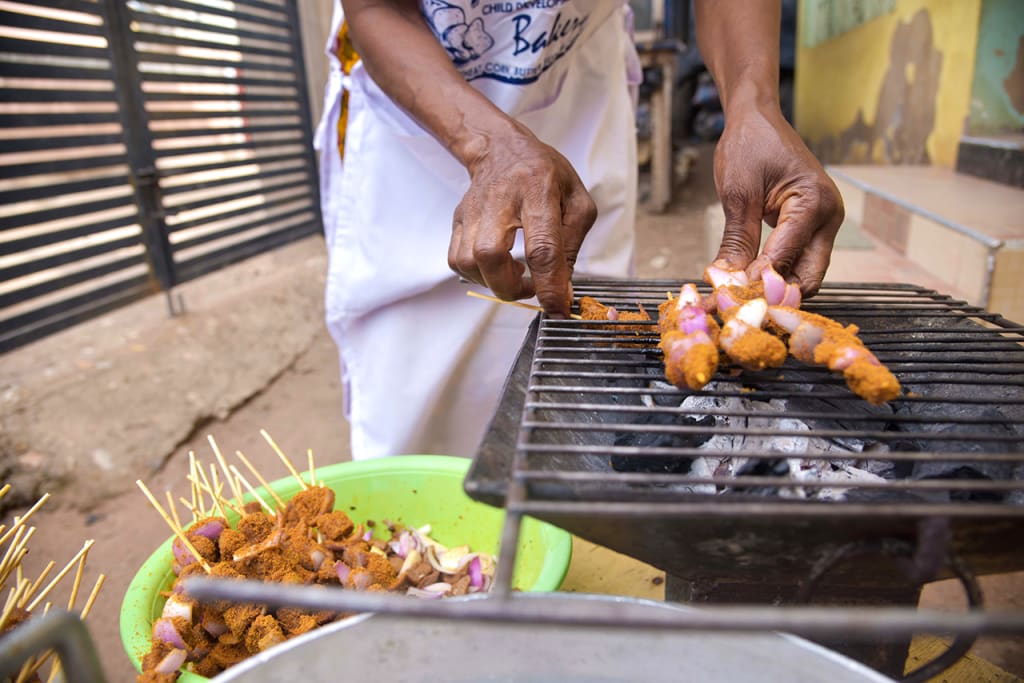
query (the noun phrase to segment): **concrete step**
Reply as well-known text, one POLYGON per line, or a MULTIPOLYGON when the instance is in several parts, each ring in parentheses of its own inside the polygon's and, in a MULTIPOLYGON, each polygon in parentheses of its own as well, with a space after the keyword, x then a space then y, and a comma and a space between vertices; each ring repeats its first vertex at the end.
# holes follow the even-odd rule
POLYGON ((1024 134, 1016 133, 991 136, 962 136, 958 150, 956 168, 957 172, 966 174, 1019 188, 1024 188, 1024 134))
POLYGON ((922 270, 937 284, 936 289, 962 298, 1019 322, 1024 322, 1024 189, 1014 188, 936 167, 906 166, 833 166, 828 169, 845 199, 847 221, 840 233, 858 229, 887 248, 890 257, 896 256, 894 265, 907 271, 922 270))

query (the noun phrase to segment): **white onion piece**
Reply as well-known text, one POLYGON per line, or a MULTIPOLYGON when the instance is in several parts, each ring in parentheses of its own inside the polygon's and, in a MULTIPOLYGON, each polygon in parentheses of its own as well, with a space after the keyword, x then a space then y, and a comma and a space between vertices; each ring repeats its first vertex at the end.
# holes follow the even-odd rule
POLYGON ((451 584, 444 582, 437 582, 426 586, 422 590, 434 593, 439 593, 443 595, 451 590, 451 584))
POLYGON ((178 671, 186 661, 187 657, 187 652, 182 649, 173 649, 154 667, 154 672, 160 674, 172 674, 178 671))
POLYGON ((406 592, 406 595, 426 599, 438 599, 442 597, 443 593, 429 591, 415 587, 409 587, 406 592))
POLYGON ((326 558, 326 554, 321 550, 315 549, 310 552, 310 557, 313 567, 313 571, 318 571, 322 565, 326 558))
POLYGON ((181 617, 190 623, 193 621, 193 610, 194 602, 188 599, 183 598, 176 594, 172 594, 166 601, 160 617, 167 618, 181 617))

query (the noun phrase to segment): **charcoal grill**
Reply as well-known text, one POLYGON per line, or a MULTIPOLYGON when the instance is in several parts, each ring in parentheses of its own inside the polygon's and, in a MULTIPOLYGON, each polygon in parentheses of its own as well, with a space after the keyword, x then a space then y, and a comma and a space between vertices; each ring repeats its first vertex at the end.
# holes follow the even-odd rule
MULTIPOLYGON (((698 397, 665 384, 655 322, 639 333, 633 323, 536 319, 509 376, 499 407, 465 482, 469 496, 509 510, 497 586, 507 586, 518 518, 529 514, 667 571, 673 596, 695 602, 791 603, 823 598, 839 604, 915 604, 923 582, 956 574, 978 598, 971 575, 1019 570, 1024 567, 1024 328, 963 301, 912 285, 830 284, 803 308, 860 327, 862 339, 901 380, 905 393, 888 405, 875 408, 853 394, 838 375, 790 359, 782 368, 764 372, 720 372, 698 397), (884 474, 867 481, 799 481, 777 470, 813 439, 839 448, 812 456, 826 462, 855 462, 858 470, 884 474), (746 460, 739 475, 692 471, 696 458, 746 460), (753 405, 776 409, 752 413, 753 405), (819 497, 828 488, 833 500, 819 497)), ((617 309, 654 311, 682 282, 666 281, 591 281, 577 284, 576 296, 592 296, 617 309)))
MULTIPOLYGON (((901 380, 905 394, 888 405, 875 408, 853 394, 837 374, 790 360, 778 371, 722 373, 701 394, 710 398, 785 403, 783 417, 802 421, 811 431, 743 425, 743 410, 682 407, 689 392, 665 385, 655 323, 646 335, 626 329, 631 323, 535 320, 508 378, 499 408, 464 483, 473 498, 547 520, 593 541, 651 563, 678 577, 693 577, 808 576, 823 559, 848 544, 885 537, 942 541, 977 574, 1024 569, 1024 357, 1024 328, 993 314, 930 290, 907 285, 832 284, 804 305, 806 310, 860 326, 862 339, 901 380), (708 435, 861 441, 868 450, 852 456, 866 467, 891 474, 883 481, 844 484, 845 501, 799 499, 779 493, 838 486, 769 475, 701 476, 683 471, 691 458, 713 456, 749 457, 755 463, 780 460, 778 450, 727 451, 699 446, 708 435), (695 493, 701 486, 714 488, 714 494, 695 493)), ((578 284, 575 291, 622 309, 655 309, 680 281, 597 281, 578 284)), ((860 584, 872 581, 872 566, 848 566, 860 584)), ((814 455, 824 460, 851 459, 849 451, 814 455)))
MULTIPOLYGON (((789 360, 781 369, 757 373, 721 371, 699 395, 665 385, 655 323, 638 332, 618 322, 556 321, 541 315, 533 322, 506 382, 498 408, 464 483, 470 497, 507 509, 493 598, 474 602, 412 600, 392 595, 191 579, 185 587, 194 597, 446 618, 715 631, 778 630, 830 638, 829 645, 872 636, 889 640, 924 631, 965 636, 942 661, 914 675, 923 681, 963 653, 975 633, 1024 633, 1024 614, 973 609, 961 614, 907 610, 899 605, 915 605, 921 582, 954 575, 963 581, 972 607, 981 606, 974 575, 1024 569, 1024 328, 967 303, 912 285, 830 284, 804 308, 861 327, 863 340, 903 383, 904 394, 886 406, 872 407, 852 394, 837 375, 789 360), (839 602, 847 607, 763 607, 747 604, 637 618, 614 609, 572 606, 549 610, 510 591, 519 527, 524 514, 549 521, 591 541, 656 565, 686 588, 678 596, 691 601, 759 603, 839 602), (851 462, 874 477, 837 483, 793 479, 778 466, 797 454, 779 452, 812 441, 839 445, 837 452, 815 452, 812 458, 829 464, 851 462), (694 459, 712 457, 746 460, 738 473, 693 472, 694 459), (763 417, 788 419, 775 425, 763 417)), ((596 281, 576 282, 576 291, 623 310, 653 311, 681 281, 596 281)), ((902 674, 902 659, 870 663, 902 674)))

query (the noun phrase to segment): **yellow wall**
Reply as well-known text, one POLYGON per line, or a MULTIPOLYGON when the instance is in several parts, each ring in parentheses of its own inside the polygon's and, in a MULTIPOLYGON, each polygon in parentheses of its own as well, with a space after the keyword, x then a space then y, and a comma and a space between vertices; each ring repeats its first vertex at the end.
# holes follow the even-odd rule
MULTIPOLYGON (((955 165, 958 144, 969 109, 981 0, 896 0, 894 10, 842 34, 808 48, 798 38, 794 114, 798 131, 825 160, 830 163, 907 162, 887 154, 883 136, 892 134, 900 106, 880 101, 893 52, 893 38, 899 26, 909 22, 924 8, 930 21, 934 48, 942 55, 937 90, 927 98, 914 97, 919 106, 934 104, 934 126, 924 142, 924 151, 931 163, 948 167, 955 165), (890 122, 876 127, 880 104, 890 122)), ((808 0, 800 2, 799 22, 806 21, 808 0)), ((914 79, 913 67, 908 67, 907 79, 914 79)))

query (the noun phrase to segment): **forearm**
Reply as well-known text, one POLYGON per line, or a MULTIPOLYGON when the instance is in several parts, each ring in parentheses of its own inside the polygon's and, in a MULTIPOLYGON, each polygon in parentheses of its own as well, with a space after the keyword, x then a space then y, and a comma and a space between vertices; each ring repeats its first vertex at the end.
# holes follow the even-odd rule
POLYGON ((749 105, 778 107, 778 73, 781 8, 781 0, 695 0, 698 40, 702 55, 717 84, 724 109, 728 114, 730 107, 749 105))
POLYGON ((473 167, 487 151, 493 139, 529 135, 528 131, 506 115, 466 82, 454 67, 446 51, 437 40, 421 14, 416 2, 409 0, 342 0, 353 42, 369 74, 385 93, 429 132, 472 172, 473 167))

